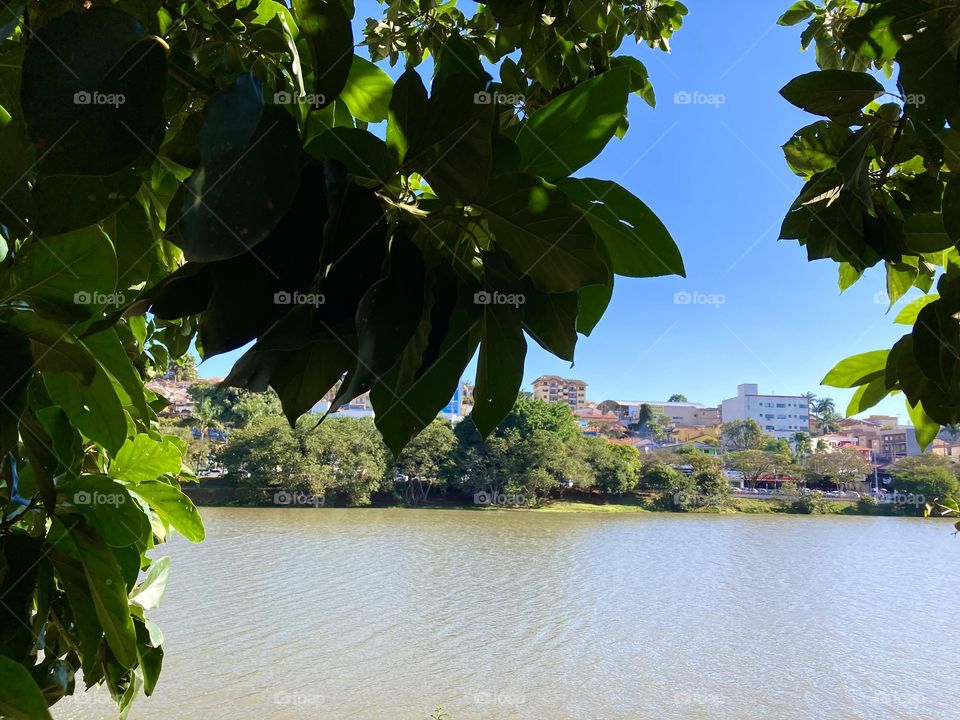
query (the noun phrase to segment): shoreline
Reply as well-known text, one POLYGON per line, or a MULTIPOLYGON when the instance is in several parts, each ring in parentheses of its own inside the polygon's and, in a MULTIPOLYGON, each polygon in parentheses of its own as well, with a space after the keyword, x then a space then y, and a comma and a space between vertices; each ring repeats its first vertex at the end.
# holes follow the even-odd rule
POLYGON ((208 487, 185 482, 181 487, 185 494, 199 507, 260 508, 314 509, 331 508, 339 509, 458 510, 473 512, 519 512, 597 514, 634 514, 657 513, 696 514, 767 514, 790 515, 852 515, 870 517, 923 517, 914 513, 899 511, 896 506, 880 504, 866 509, 855 499, 825 498, 818 512, 802 512, 779 498, 749 498, 733 495, 721 506, 691 507, 685 510, 662 506, 655 495, 629 494, 611 502, 600 502, 585 496, 553 499, 534 506, 515 506, 491 504, 470 504, 462 500, 435 500, 416 505, 407 505, 386 494, 375 494, 370 505, 360 506, 319 502, 309 496, 299 501, 293 493, 290 502, 278 503, 263 502, 255 503, 239 501, 235 487, 208 487))

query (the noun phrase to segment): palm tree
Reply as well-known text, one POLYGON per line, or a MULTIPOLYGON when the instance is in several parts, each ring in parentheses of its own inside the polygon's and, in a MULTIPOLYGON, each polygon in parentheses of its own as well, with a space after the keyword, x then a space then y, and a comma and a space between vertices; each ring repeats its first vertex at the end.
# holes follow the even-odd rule
POLYGON ((814 398, 812 408, 812 412, 822 421, 826 415, 834 415, 836 409, 835 402, 832 398, 814 398))
POLYGON ((794 452, 798 461, 803 459, 805 456, 810 454, 812 450, 811 438, 806 433, 799 431, 794 433, 792 440, 794 448, 794 452))

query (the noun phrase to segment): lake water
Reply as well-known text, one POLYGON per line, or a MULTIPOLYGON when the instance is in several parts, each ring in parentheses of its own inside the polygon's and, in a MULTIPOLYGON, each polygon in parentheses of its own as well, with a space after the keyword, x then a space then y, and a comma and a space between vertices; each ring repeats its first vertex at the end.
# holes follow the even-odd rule
MULTIPOLYGON (((791 719, 960 718, 957 608, 960 597, 960 543, 950 523, 896 518, 652 514, 604 515, 558 513, 382 510, 203 509, 209 540, 197 547, 178 539, 162 550, 172 556, 171 581, 163 606, 152 614, 166 633, 166 663, 156 694, 138 700, 131 717, 146 720, 291 720, 299 718, 425 720, 441 704, 453 720, 518 719, 544 720, 791 719)), ((57 719, 115 717, 102 695, 91 694, 56 706, 57 719)))

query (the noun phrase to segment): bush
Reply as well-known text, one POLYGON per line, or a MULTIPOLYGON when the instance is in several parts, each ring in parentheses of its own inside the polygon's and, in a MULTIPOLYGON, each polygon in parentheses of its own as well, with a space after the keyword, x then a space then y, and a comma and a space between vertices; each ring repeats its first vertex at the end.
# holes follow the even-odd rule
POLYGON ((824 498, 822 492, 815 491, 802 496, 792 503, 788 511, 801 514, 823 514, 828 513, 827 502, 824 498))

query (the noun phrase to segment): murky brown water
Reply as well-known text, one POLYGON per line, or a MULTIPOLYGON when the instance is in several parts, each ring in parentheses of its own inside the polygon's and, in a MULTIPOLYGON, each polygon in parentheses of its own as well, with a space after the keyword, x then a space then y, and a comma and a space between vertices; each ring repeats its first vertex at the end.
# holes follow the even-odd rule
MULTIPOLYGON (((424 720, 438 703, 456 720, 524 718, 540 720, 787 719, 960 718, 955 689, 960 665, 956 607, 960 596, 960 541, 947 523, 892 518, 548 514, 462 511, 205 509, 209 541, 198 547, 179 540, 164 550, 172 555, 172 581, 163 605, 153 616, 166 633, 167 662, 155 696, 138 701, 131 718, 147 720, 289 720, 302 718, 424 720)), ((110 718, 113 712, 102 695, 89 695, 57 706, 56 718, 110 718)))

